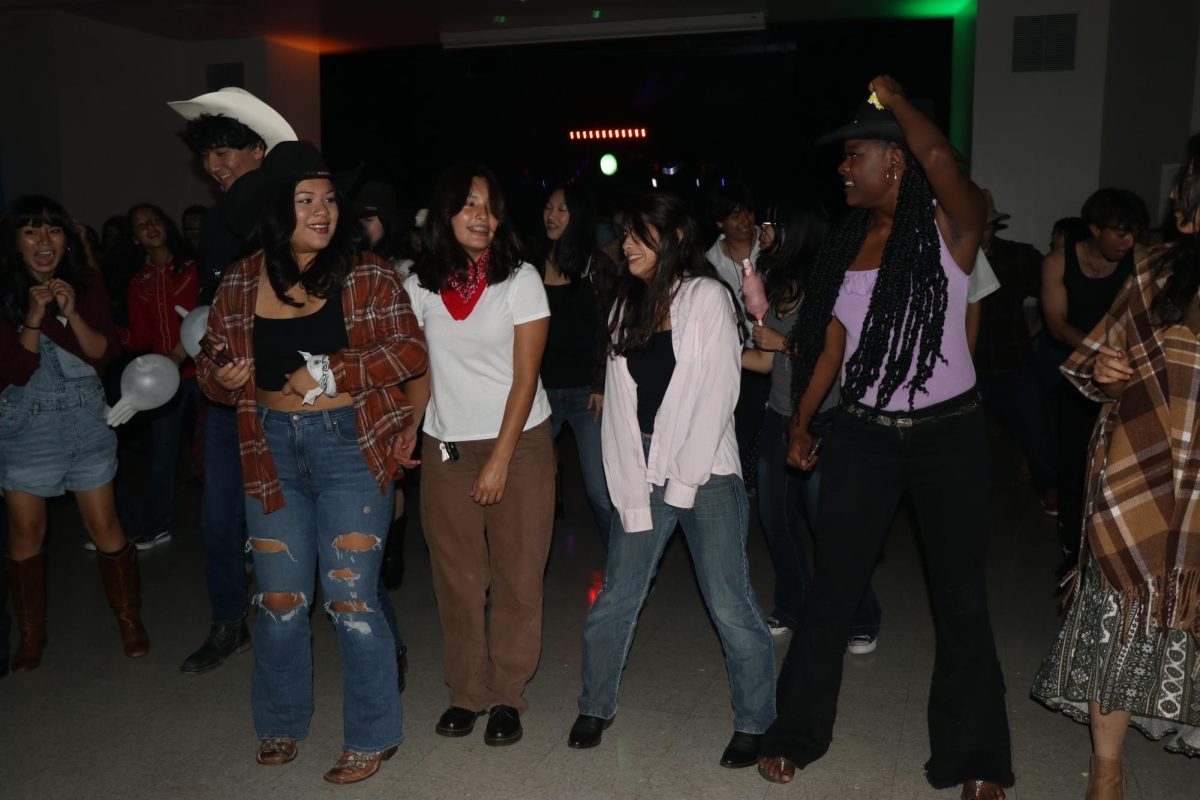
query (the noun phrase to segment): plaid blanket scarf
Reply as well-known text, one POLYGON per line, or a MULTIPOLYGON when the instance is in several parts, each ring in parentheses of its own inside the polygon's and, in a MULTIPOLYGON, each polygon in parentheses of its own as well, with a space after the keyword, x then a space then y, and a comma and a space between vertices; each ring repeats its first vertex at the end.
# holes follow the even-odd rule
MULTIPOLYGON (((1157 247, 1140 262, 1107 314, 1060 369, 1083 394, 1106 405, 1099 418, 1091 441, 1084 520, 1084 542, 1100 566, 1104 587, 1117 591, 1126 635, 1139 628, 1150 632, 1164 628, 1184 630, 1200 641, 1200 342, 1200 305, 1194 303, 1182 323, 1165 328, 1154 324, 1149 310, 1154 297, 1166 282, 1166 275, 1155 277, 1155 263, 1165 250, 1157 247), (1095 361, 1102 343, 1126 352, 1134 374, 1117 401, 1110 399, 1092 381, 1095 361)), ((1071 595, 1077 588, 1081 570, 1076 570, 1071 595)))

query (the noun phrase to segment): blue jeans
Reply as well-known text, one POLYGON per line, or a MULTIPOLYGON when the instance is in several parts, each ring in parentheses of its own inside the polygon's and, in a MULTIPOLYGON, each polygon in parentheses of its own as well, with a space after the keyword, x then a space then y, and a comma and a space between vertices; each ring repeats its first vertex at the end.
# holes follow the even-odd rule
POLYGON ((235 409, 231 407, 209 402, 204 423, 204 463, 205 481, 201 512, 201 523, 204 547, 208 591, 214 625, 240 622, 247 613, 247 586, 245 560, 245 503, 235 409))
POLYGON ((1033 366, 991 374, 977 375, 977 385, 987 410, 995 415, 1018 443, 1029 467, 1034 488, 1040 494, 1057 487, 1057 468, 1048 419, 1048 408, 1044 403, 1043 395, 1033 366))
POLYGON ((144 514, 140 528, 140 535, 151 537, 163 531, 172 531, 174 527, 175 498, 177 479, 177 466, 184 418, 189 407, 194 408, 200 397, 196 377, 181 378, 180 386, 174 397, 163 406, 151 412, 149 423, 152 443, 151 470, 149 493, 144 500, 144 514))
MULTIPOLYGON (((788 442, 788 418, 768 408, 765 412, 759 452, 759 511, 776 577, 773 617, 787 627, 796 629, 810 582, 811 571, 801 532, 799 516, 802 512, 810 531, 815 531, 824 459, 819 459, 815 468, 807 473, 789 467, 786 462, 788 442)), ((861 635, 878 636, 881 620, 881 608, 873 589, 868 585, 856 610, 851 628, 851 636, 861 635)), ((828 453, 833 444, 831 425, 814 423, 811 429, 814 437, 823 438, 822 453, 828 453)))
POLYGON ((602 458, 601 437, 601 425, 587 405, 591 391, 589 387, 546 389, 552 412, 552 439, 556 439, 564 424, 569 424, 575 437, 585 489, 591 505, 598 529, 606 547, 615 511, 609 497, 602 458))
POLYGON ((318 571, 325 604, 338 635, 342 663, 344 749, 371 754, 402 742, 402 720, 393 635, 378 609, 378 576, 391 517, 393 499, 390 491, 381 493, 357 443, 353 406, 333 410, 291 413, 258 409, 283 493, 284 507, 267 515, 256 497, 245 496, 249 540, 260 594, 254 599, 258 609, 253 635, 255 658, 252 680, 252 709, 258 738, 304 739, 313 710, 311 631, 308 610, 313 594, 313 574, 318 571), (279 611, 270 608, 282 593, 293 604, 279 611))
MULTIPOLYGON (((746 551, 748 503, 743 483, 739 475, 712 476, 698 489, 692 510, 670 506, 664 502, 664 486, 651 487, 652 531, 625 533, 617 516, 611 532, 604 586, 587 616, 583 630, 582 665, 583 688, 578 703, 580 713, 609 720, 616 714, 618 689, 638 617, 664 549, 679 522, 682 526, 705 601, 722 641, 731 688, 736 730, 756 734, 764 732, 775 717, 774 645, 749 579, 746 551)), ((648 451, 650 438, 642 438, 648 451)))

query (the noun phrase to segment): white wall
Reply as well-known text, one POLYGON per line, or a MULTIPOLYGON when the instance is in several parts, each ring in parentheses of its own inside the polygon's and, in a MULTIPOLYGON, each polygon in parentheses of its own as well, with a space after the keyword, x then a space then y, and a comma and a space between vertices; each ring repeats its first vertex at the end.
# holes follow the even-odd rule
POLYGON ((183 208, 193 203, 209 204, 215 196, 215 184, 197 171, 193 157, 180 138, 184 121, 164 104, 170 100, 186 99, 206 91, 206 64, 243 62, 246 88, 288 115, 295 112, 298 133, 319 142, 319 56, 258 39, 184 43, 102 23, 58 11, 0 12, 0 90, 6 98, 21 98, 21 103, 10 102, 0 129, 0 172, 6 201, 24 193, 43 193, 60 200, 71 213, 97 228, 108 215, 122 213, 135 202, 146 200, 157 203, 177 219, 183 208))
POLYGON ((1099 184, 1110 0, 981 0, 978 6, 972 160, 973 177, 979 185, 992 189, 998 209, 1012 214, 1005 237, 1031 243, 1044 250, 1054 220, 1077 213, 1083 201, 1099 184), (1013 18, 1022 14, 1078 13, 1076 70, 1068 72, 1013 73, 1011 67, 1013 18))
POLYGON ((1175 0, 1112 0, 1107 68, 1100 180, 1102 185, 1131 189, 1145 201, 1155 226, 1161 222, 1169 204, 1162 178, 1165 172, 1171 181, 1192 129, 1194 85, 1200 27, 1200 3, 1180 3, 1175 0))

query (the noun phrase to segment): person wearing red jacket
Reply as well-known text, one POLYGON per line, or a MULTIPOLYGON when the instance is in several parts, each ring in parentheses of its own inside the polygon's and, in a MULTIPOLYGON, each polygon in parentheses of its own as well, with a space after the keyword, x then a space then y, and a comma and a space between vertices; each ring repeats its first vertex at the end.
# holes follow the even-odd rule
POLYGON ((180 341, 181 316, 175 307, 190 311, 196 307, 200 288, 198 269, 194 262, 184 257, 185 244, 178 230, 163 211, 150 203, 139 203, 128 212, 127 219, 137 251, 145 260, 144 267, 133 276, 128 289, 129 328, 119 330, 122 347, 133 353, 149 352, 171 358, 182 369, 178 392, 168 403, 151 413, 152 463, 150 489, 146 496, 139 534, 134 541, 139 550, 146 550, 170 541, 173 529, 177 463, 183 422, 188 408, 197 408, 199 396, 194 368, 180 341))
POLYGON ((47 498, 73 492, 88 536, 96 545, 100 571, 108 600, 117 617, 125 653, 131 657, 145 656, 150 642, 140 619, 140 581, 135 548, 128 540, 117 518, 112 485, 117 468, 115 434, 106 423, 104 397, 98 372, 120 351, 102 276, 87 263, 84 245, 66 212, 47 197, 19 197, 0 221, 0 490, 4 492, 9 528, 7 567, 20 643, 11 667, 14 672, 34 670, 40 663, 46 640, 46 555, 43 548, 47 525, 47 498))

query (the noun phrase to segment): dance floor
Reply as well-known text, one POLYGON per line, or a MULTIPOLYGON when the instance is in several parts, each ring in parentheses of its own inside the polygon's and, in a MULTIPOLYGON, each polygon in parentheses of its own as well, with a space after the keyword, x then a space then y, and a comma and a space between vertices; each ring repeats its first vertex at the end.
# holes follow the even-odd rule
MULTIPOLYGON (((340 753, 342 723, 338 651, 333 629, 320 613, 313 615, 316 713, 296 761, 281 767, 258 766, 249 703, 252 653, 236 655, 214 672, 198 677, 181 676, 178 664, 199 643, 208 625, 196 487, 180 491, 179 531, 171 544, 143 554, 144 617, 152 638, 151 653, 138 661, 125 658, 73 505, 61 501, 51 507, 49 641, 41 669, 0 680, 0 799, 17 800, 64 798, 410 798, 460 800, 603 798, 958 798, 958 790, 932 791, 921 776, 927 751, 926 702, 935 644, 918 551, 906 510, 900 513, 874 581, 885 612, 878 650, 868 656, 848 656, 835 736, 830 753, 786 786, 770 786, 752 769, 722 770, 717 760, 733 729, 721 645, 707 617, 681 537, 672 542, 643 615, 622 684, 620 712, 598 748, 585 751, 568 750, 565 737, 577 712, 581 622, 603 575, 604 556, 583 496, 572 444, 563 442, 565 514, 558 522, 546 578, 544 645, 539 671, 528 687, 523 741, 506 748, 485 747, 480 724, 470 738, 437 737, 433 726, 448 702, 441 674, 441 638, 419 519, 410 517, 405 582, 394 595, 411 664, 403 700, 406 741, 376 777, 355 787, 334 787, 320 779, 340 753)), ((990 525, 993 539, 988 576, 996 635, 1007 683, 1017 785, 1008 795, 1015 800, 1083 797, 1089 751, 1087 728, 1045 709, 1028 697, 1031 680, 1057 628, 1052 570, 1057 560, 1053 520, 1042 513, 1014 450, 996 434, 994 511, 968 523, 990 525)), ((1169 753, 1132 731, 1128 739, 1129 798, 1196 798, 1200 764, 1169 753)), ((759 597, 769 607, 773 575, 757 521, 751 521, 750 561, 759 597)), ((781 661, 788 639, 776 640, 781 661)))

